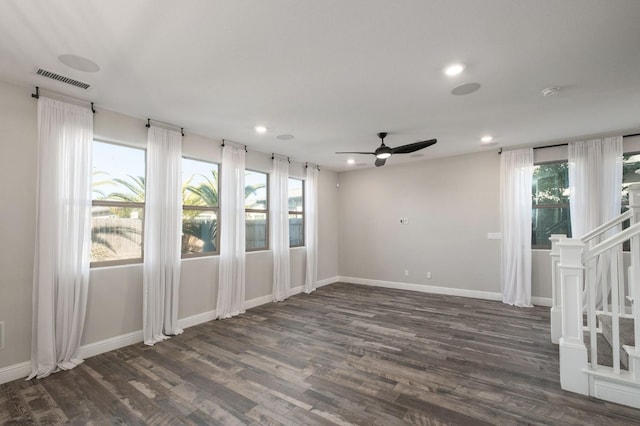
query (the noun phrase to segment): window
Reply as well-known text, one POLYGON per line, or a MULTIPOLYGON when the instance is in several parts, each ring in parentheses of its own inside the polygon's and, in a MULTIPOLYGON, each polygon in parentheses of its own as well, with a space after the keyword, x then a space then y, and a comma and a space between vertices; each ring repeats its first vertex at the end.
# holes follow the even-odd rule
POLYGON ((94 141, 93 146, 91 249, 91 266, 103 266, 141 262, 143 255, 143 220, 145 196, 145 150, 109 143, 94 141))
POLYGON ((563 161, 538 164, 534 166, 532 192, 532 248, 551 248, 549 238, 551 234, 565 234, 570 237, 571 233, 569 206, 568 161, 563 161))
MULTIPOLYGON (((622 191, 622 201, 621 212, 623 213, 628 210, 629 200, 628 188, 631 183, 640 182, 640 153, 623 154, 623 168, 622 191)), ((625 241, 623 244, 623 251, 630 251, 630 241, 625 241)), ((630 220, 625 220, 622 225, 622 229, 627 229, 630 225, 630 220)))
POLYGON ((182 176, 183 181, 182 188, 183 211, 182 226, 182 258, 218 254, 218 225, 219 205, 218 164, 186 158, 182 158, 182 176))
POLYGON ((250 170, 245 170, 245 210, 246 232, 246 251, 264 250, 268 249, 268 203, 267 196, 268 192, 267 188, 268 178, 268 174, 250 170))
POLYGON ((299 179, 289 178, 288 183, 289 228, 289 233, 290 247, 297 247, 304 246, 304 181, 299 179))
MULTIPOLYGON (((550 248, 549 236, 554 233, 571 235, 569 204, 568 165, 567 161, 538 164, 534 166, 532 198, 533 196, 532 227, 532 248, 550 248)), ((623 167, 622 200, 621 212, 627 211, 629 202, 628 187, 631 183, 640 182, 640 153, 628 153, 623 155, 623 167)), ((628 220, 623 223, 622 230, 630 226, 630 221, 628 220)), ((623 247, 626 252, 630 249, 628 240, 623 247)))

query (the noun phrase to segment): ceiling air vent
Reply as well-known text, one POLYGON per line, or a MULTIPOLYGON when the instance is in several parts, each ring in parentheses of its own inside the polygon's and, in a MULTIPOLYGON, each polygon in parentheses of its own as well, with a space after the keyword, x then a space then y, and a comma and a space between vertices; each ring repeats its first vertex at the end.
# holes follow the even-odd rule
POLYGON ((58 74, 47 71, 42 69, 38 69, 37 74, 45 77, 49 78, 84 89, 89 89, 90 85, 71 78, 62 76, 58 74))

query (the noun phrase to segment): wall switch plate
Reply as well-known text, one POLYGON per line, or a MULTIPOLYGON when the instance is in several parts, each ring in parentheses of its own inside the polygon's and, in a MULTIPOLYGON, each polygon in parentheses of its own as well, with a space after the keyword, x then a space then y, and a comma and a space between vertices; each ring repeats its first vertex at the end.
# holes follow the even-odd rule
POLYGON ((404 275, 407 276, 409 275, 409 273, 408 269, 405 269, 404 271, 404 275))
POLYGON ((407 223, 408 225, 408 218, 400 218, 400 224, 406 225, 407 223))
POLYGON ((432 279, 432 274, 431 272, 427 272, 426 277, 428 279, 432 279))
POLYGON ((487 235, 487 239, 492 240, 501 240, 502 238, 502 234, 499 232, 495 233, 488 233, 487 235))

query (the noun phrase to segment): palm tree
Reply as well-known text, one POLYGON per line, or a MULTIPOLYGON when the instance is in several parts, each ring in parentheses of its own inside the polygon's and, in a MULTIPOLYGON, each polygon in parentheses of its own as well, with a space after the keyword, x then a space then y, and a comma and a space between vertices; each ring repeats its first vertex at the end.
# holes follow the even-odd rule
MULTIPOLYGON (((93 191, 94 195, 94 199, 109 201, 119 201, 137 203, 143 203, 145 191, 145 178, 128 175, 131 181, 117 178, 96 181, 94 176, 103 175, 107 175, 107 173, 99 171, 94 171, 93 191), (97 187, 108 185, 114 185, 118 184, 127 189, 130 193, 124 191, 120 192, 112 192, 108 194, 97 187)), ((115 237, 124 238, 135 243, 142 231, 133 227, 114 224, 100 225, 96 225, 94 220, 94 225, 91 230, 91 237, 92 243, 98 246, 102 246, 112 252, 116 252, 108 237, 115 237)), ((131 207, 120 207, 121 211, 117 216, 121 218, 125 218, 131 216, 131 207)), ((110 209, 114 206, 102 206, 110 209)))
MULTIPOLYGON (((218 188, 218 175, 217 170, 211 170, 211 177, 200 174, 191 176, 185 183, 183 187, 183 204, 187 210, 189 206, 201 206, 216 207, 219 205, 218 188), (192 185, 191 183, 197 175, 204 180, 197 185, 192 185)), ((214 251, 217 234, 217 220, 205 220, 201 221, 183 221, 183 233, 187 236, 192 236, 204 242, 203 251, 214 251)), ((265 184, 245 185, 245 199, 252 195, 256 194, 258 190, 265 187, 265 184)), ((192 218, 198 216, 201 212, 197 210, 192 210, 183 214, 192 218)), ((183 251, 188 251, 187 247, 188 243, 187 240, 183 240, 183 251)), ((259 203, 264 205, 264 200, 259 203)))
POLYGON ((115 201, 119 201, 137 203, 144 203, 145 197, 145 176, 136 176, 126 175, 132 181, 116 178, 112 179, 113 182, 116 182, 125 188, 130 192, 113 192, 108 195, 106 199, 115 201))

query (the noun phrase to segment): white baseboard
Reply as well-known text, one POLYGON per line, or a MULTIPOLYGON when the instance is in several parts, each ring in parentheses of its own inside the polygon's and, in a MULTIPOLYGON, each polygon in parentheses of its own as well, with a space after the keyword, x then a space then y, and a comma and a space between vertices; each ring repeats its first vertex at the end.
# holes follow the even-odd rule
POLYGON ((502 294, 494 292, 471 290, 436 286, 398 282, 377 280, 353 277, 340 276, 340 281, 344 282, 388 288, 414 291, 437 294, 475 298, 487 300, 491 300, 502 301, 502 294))
POLYGON ((551 298, 541 297, 532 297, 531 300, 534 305, 538 306, 551 307, 553 306, 553 302, 551 298))
POLYGON ((320 280, 316 282, 316 288, 317 288, 331 284, 338 282, 339 282, 341 277, 337 276, 336 276, 325 279, 321 280, 320 280))
POLYGON ((294 295, 302 293, 304 286, 298 286, 289 289, 288 294, 289 297, 294 295))
POLYGON ((216 319, 216 310, 210 311, 194 315, 189 317, 183 318, 178 320, 178 326, 183 329, 187 328, 206 322, 211 321, 216 319))
POLYGON ((141 330, 110 338, 109 338, 96 342, 84 345, 79 348, 79 354, 81 358, 88 358, 107 352, 131 345, 143 342, 143 332, 141 330))
POLYGON ((26 378, 31 372, 31 362, 28 361, 20 363, 1 368, 0 369, 0 384, 6 383, 12 381, 23 378, 26 378))
POLYGON ((273 297, 270 293, 269 295, 263 296, 249 300, 248 299, 245 303, 245 309, 249 309, 265 304, 269 303, 273 301, 273 297))
MULTIPOLYGON (((502 294, 497 292, 493 292, 436 286, 417 284, 386 281, 352 277, 340 276, 338 281, 357 284, 396 289, 454 296, 473 298, 496 301, 502 301, 502 294)), ((551 299, 536 297, 532 297, 532 303, 542 306, 551 306, 551 299)))

